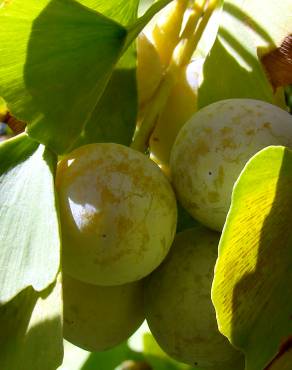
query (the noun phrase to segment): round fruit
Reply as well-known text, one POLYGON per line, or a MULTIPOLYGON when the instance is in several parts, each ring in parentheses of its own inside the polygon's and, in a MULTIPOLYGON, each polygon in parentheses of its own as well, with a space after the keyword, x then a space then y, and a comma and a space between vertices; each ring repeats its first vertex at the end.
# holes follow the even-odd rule
POLYGON ((112 143, 100 143, 86 145, 78 148, 61 160, 58 166, 57 175, 57 188, 60 206, 60 216, 62 229, 63 263, 64 271, 73 277, 82 281, 99 285, 116 285, 123 284, 143 278, 151 272, 160 264, 167 254, 175 234, 177 214, 175 195, 167 179, 156 165, 144 155, 128 147, 112 143))
POLYGON ((159 84, 163 73, 159 55, 154 46, 144 33, 141 33, 137 39, 137 84, 139 104, 140 107, 147 103, 153 95, 159 84))
POLYGON ((234 349, 225 337, 218 331, 215 312, 211 299, 211 286, 217 254, 217 247, 219 240, 219 234, 200 226, 177 234, 169 254, 161 266, 146 279, 145 292, 146 318, 153 336, 166 353, 178 360, 202 368, 217 370, 238 370, 244 368, 243 357, 238 351, 234 349))
POLYGON ((63 279, 64 322, 64 337, 72 343, 88 351, 101 351, 116 346, 128 338, 142 323, 144 319, 144 311, 142 281, 132 283, 123 285, 106 287, 88 284, 76 280, 64 274, 63 279))
POLYGON ((292 146, 292 117, 285 111, 271 104, 261 101, 249 99, 229 99, 216 102, 198 111, 181 129, 171 152, 170 165, 173 184, 178 197, 182 204, 191 215, 205 225, 216 230, 222 230, 230 204, 233 185, 247 161, 258 151, 270 145, 277 145, 292 146))
POLYGON ((169 174, 169 159, 171 150, 177 135, 181 128, 186 122, 197 110, 197 91, 202 73, 203 59, 197 59, 181 70, 180 75, 175 86, 173 87, 166 104, 161 114, 154 130, 150 138, 149 146, 150 150, 150 156, 161 168, 165 173, 169 174))

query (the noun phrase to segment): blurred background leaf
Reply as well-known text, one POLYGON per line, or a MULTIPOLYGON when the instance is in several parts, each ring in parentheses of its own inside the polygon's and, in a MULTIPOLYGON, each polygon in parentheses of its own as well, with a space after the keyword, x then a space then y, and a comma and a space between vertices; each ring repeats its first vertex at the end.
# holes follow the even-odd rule
POLYGON ((64 362, 57 370, 116 370, 120 369, 120 365, 126 361, 136 361, 140 363, 148 364, 151 369, 156 370, 201 370, 197 368, 193 369, 187 365, 178 362, 170 358, 159 346, 151 334, 146 322, 146 320, 133 336, 126 342, 110 350, 98 353, 91 353, 83 350, 65 341, 64 346, 65 349, 64 362))

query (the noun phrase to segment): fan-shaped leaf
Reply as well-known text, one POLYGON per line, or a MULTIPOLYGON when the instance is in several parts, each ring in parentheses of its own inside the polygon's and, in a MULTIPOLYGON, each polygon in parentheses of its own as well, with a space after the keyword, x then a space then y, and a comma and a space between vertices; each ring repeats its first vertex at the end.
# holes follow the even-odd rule
POLYGON ((292 4, 290 0, 286 0, 279 2, 272 0, 225 0, 220 24, 216 40, 204 66, 204 81, 199 90, 199 106, 202 107, 218 100, 230 98, 253 98, 283 105, 283 91, 279 92, 279 96, 275 96, 271 85, 259 59, 258 54, 263 54, 263 48, 272 49, 280 44, 285 36, 292 32, 291 20, 292 4))
POLYGON ((61 364, 63 355, 62 321, 61 288, 59 281, 41 293, 36 293, 32 288, 28 288, 22 292, 10 302, 5 305, 0 307, 0 343, 1 347, 0 356, 0 368, 4 370, 55 370, 61 364))
POLYGON ((8 103, 13 115, 22 120, 28 122, 28 131, 31 137, 48 146, 59 153, 66 151, 78 137, 103 92, 124 44, 127 33, 123 27, 98 13, 72 0, 26 0, 28 1, 16 0, 5 3, 0 9, 1 37, 0 54, 0 93, 8 103))
POLYGON ((256 370, 263 369, 277 354, 287 341, 291 343, 290 337, 292 332, 292 230, 287 224, 291 220, 292 210, 292 151, 283 147, 268 147, 255 155, 247 164, 234 187, 231 206, 219 245, 219 255, 215 270, 215 275, 212 290, 212 296, 217 314, 217 318, 220 330, 236 346, 243 350, 246 356, 246 370, 256 370))
POLYGON ((77 0, 82 4, 92 9, 121 24, 126 26, 135 21, 137 17, 137 15, 139 4, 139 0, 110 0, 112 1, 106 0, 77 0))
POLYGON ((25 288, 31 285, 38 291, 45 289, 54 281, 59 268, 60 258, 60 250, 59 229, 55 202, 54 183, 54 170, 56 163, 56 158, 51 152, 29 138, 24 134, 0 144, 0 243, 1 247, 0 260, 0 303, 4 304, 25 288))

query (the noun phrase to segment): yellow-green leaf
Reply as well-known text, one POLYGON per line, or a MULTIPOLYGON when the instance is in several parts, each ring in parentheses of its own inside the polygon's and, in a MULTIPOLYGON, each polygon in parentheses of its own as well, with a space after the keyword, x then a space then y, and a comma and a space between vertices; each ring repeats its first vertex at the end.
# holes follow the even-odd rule
POLYGON ((126 29, 117 23, 73 0, 14 0, 5 3, 0 9, 0 21, 1 25, 0 34, 0 95, 6 100, 13 115, 28 123, 28 132, 30 136, 59 153, 66 151, 77 139, 96 105, 104 90, 123 47, 127 34, 126 29))
POLYGON ((246 359, 246 370, 256 370, 263 369, 277 354, 285 342, 289 341, 292 331, 292 229, 288 226, 292 216, 292 151, 284 147, 278 146, 272 146, 264 149, 255 155, 247 164, 236 183, 233 191, 232 202, 219 245, 219 255, 216 266, 212 290, 212 298, 216 310, 219 329, 231 342, 245 353, 246 359))
POLYGON ((262 100, 282 106, 284 102, 282 89, 275 95, 272 87, 261 63, 259 56, 266 49, 272 49, 280 45, 286 35, 292 32, 291 16, 292 12, 292 2, 288 0, 279 1, 271 0, 225 0, 221 16, 221 21, 216 40, 204 65, 204 80, 199 89, 198 104, 202 107, 218 100, 232 98, 250 98, 262 100))

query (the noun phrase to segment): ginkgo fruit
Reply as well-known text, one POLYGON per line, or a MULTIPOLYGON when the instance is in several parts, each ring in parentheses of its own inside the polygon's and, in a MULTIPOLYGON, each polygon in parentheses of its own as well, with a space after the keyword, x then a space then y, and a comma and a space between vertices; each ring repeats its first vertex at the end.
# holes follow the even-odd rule
POLYGON ((142 281, 135 282, 128 284, 117 286, 109 286, 109 287, 87 284, 72 278, 64 273, 63 278, 64 325, 64 337, 73 344, 88 351, 100 351, 108 349, 119 344, 128 338, 142 323, 144 319, 144 311, 142 281))
POLYGON ((169 182, 157 165, 143 154, 125 146, 113 143, 97 143, 83 146, 76 149, 61 160, 58 166, 56 183, 59 199, 62 232, 63 266, 64 271, 75 278, 88 283, 100 285, 120 285, 140 279, 152 272, 162 261, 167 254, 174 237, 176 229, 177 212, 175 195, 169 182))
POLYGON ((229 99, 216 102, 203 108, 192 116, 190 120, 182 127, 173 146, 170 159, 171 174, 173 186, 180 201, 184 207, 192 216, 205 225, 216 230, 222 230, 230 204, 233 185, 248 160, 258 151, 270 145, 283 145, 292 148, 292 118, 290 114, 276 106, 262 101, 250 99, 229 99))
POLYGON ((244 370, 244 363, 242 354, 233 348, 226 338, 218 330, 215 311, 211 299, 211 287, 217 255, 217 248, 219 240, 219 234, 202 226, 197 227, 177 234, 169 254, 165 260, 145 281, 145 296, 146 318, 151 331, 158 343, 165 352, 177 360, 203 369, 216 370, 244 370))

